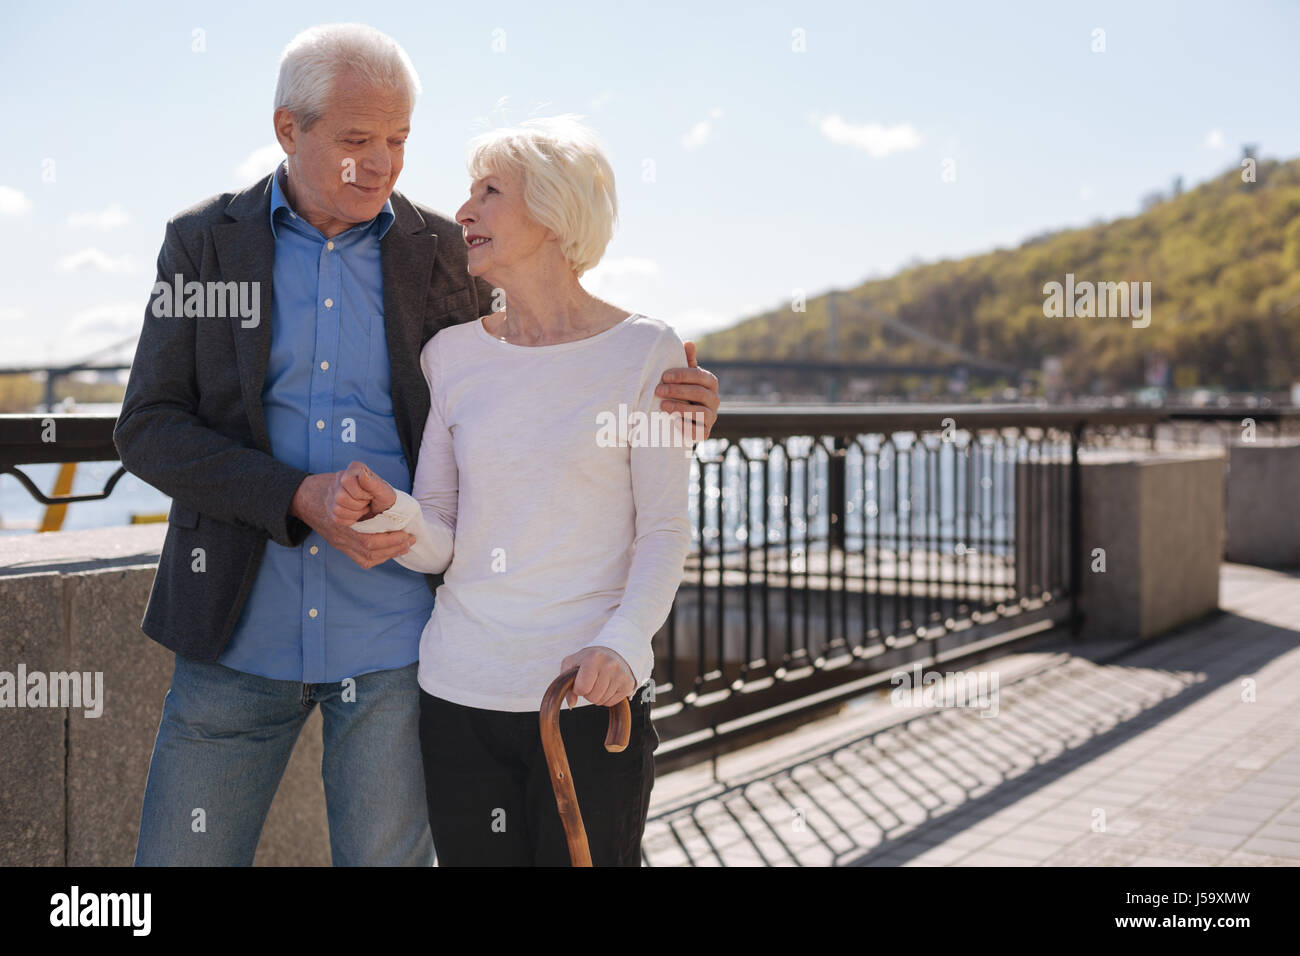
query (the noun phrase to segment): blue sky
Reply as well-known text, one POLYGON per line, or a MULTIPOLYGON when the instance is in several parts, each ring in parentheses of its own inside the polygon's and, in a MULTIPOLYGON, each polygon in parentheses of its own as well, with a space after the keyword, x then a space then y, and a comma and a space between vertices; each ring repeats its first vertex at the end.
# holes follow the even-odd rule
POLYGON ((620 306, 664 319, 687 338, 789 300, 796 288, 812 295, 895 271, 908 261, 960 256, 1013 244, 1042 231, 1135 213, 1143 196, 1181 175, 1188 187, 1237 163, 1244 142, 1277 159, 1300 156, 1299 3, 1013 3, 461 3, 170 3, 121 4, 8 3, 0 45, 6 147, 0 151, 0 366, 69 358, 138 332, 166 219, 201 198, 249 183, 272 167, 271 103, 279 54, 296 31, 316 23, 361 19, 397 38, 411 55, 423 84, 398 190, 451 215, 466 196, 465 142, 477 132, 537 115, 580 112, 607 143, 618 181, 621 228, 587 287, 620 306), (1096 29, 1104 30, 1105 52, 1092 52, 1096 29))

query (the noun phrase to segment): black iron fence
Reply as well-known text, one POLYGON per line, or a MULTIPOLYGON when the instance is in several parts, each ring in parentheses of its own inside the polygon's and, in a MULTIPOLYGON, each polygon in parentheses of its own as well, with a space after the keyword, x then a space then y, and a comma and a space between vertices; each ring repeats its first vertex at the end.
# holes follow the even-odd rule
POLYGON ((748 732, 767 719, 786 719, 793 710, 854 694, 869 679, 913 660, 932 659, 988 642, 990 637, 1079 623, 1080 564, 1072 542, 1080 540, 1079 452, 1095 430, 1144 437, 1164 416, 1160 410, 958 405, 875 408, 777 408, 725 411, 708 441, 696 447, 691 509, 696 539, 671 616, 655 639, 657 724, 679 749, 712 745, 720 737, 748 732))
POLYGON ((47 505, 101 500, 108 497, 117 483, 127 472, 119 465, 108 479, 102 491, 90 494, 74 495, 46 494, 19 466, 25 465, 118 461, 118 453, 112 438, 116 418, 111 416, 66 414, 0 414, 0 474, 12 474, 37 501, 47 505))

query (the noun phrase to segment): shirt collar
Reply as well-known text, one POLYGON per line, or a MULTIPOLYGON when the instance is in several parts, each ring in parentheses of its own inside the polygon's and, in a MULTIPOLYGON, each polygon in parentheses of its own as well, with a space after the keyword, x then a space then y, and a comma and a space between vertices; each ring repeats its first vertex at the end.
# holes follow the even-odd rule
MULTIPOLYGON (((299 218, 290 205, 283 190, 282 183, 287 174, 287 163, 281 162, 272 177, 270 215, 270 224, 274 236, 278 239, 277 222, 277 211, 284 209, 283 215, 295 219, 299 218)), ((363 226, 375 225, 378 239, 382 239, 395 219, 390 197, 375 218, 363 226)))

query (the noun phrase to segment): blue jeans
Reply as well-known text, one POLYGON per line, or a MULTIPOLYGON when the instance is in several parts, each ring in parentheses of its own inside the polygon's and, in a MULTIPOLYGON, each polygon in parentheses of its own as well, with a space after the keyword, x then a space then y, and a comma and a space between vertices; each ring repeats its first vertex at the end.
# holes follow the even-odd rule
POLYGON ((171 686, 165 699, 143 801, 135 865, 250 866, 272 801, 302 727, 316 703, 321 707, 323 722, 323 776, 333 865, 431 866, 434 859, 419 738, 420 699, 416 665, 365 674, 346 682, 311 684, 269 679, 177 656, 171 686))

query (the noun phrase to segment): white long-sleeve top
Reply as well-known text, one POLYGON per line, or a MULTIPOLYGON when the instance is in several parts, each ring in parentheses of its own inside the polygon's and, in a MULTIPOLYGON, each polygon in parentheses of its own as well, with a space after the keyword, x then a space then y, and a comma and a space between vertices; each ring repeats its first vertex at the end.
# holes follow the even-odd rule
POLYGON ((443 329, 424 346, 420 360, 432 397, 410 496, 399 490, 393 508, 351 526, 362 533, 406 529, 418 539, 410 551, 394 560, 416 571, 445 574, 420 644, 419 683, 428 693, 465 706, 504 711, 537 711, 564 658, 589 645, 610 648, 626 661, 638 687, 649 678, 653 664, 651 638, 667 618, 691 542, 687 500, 692 440, 684 435, 680 416, 662 413, 654 391, 666 369, 687 365, 683 343, 666 323, 634 313, 615 326, 583 340, 536 347, 513 345, 490 336, 480 320, 443 329))

